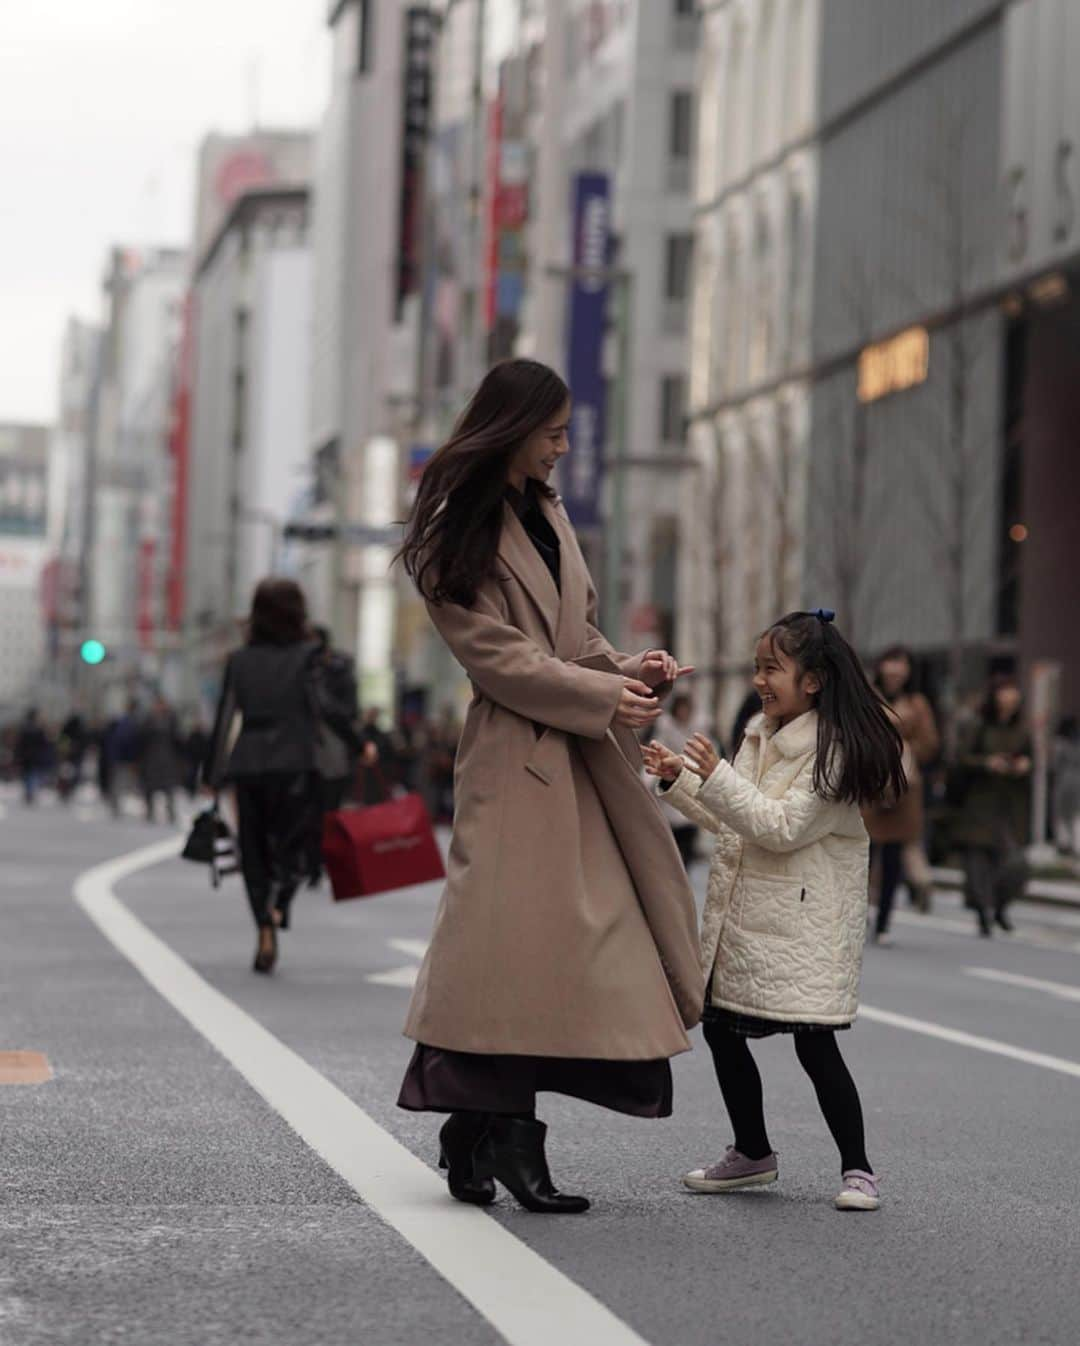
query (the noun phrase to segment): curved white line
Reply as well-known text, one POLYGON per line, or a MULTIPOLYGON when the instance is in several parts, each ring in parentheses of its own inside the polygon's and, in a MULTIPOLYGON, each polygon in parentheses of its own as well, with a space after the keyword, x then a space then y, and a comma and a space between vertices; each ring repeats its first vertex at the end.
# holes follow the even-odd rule
POLYGON ((486 1214, 448 1199, 444 1182, 340 1090, 226 996, 215 989, 117 899, 112 887, 126 876, 178 854, 182 840, 172 837, 86 871, 75 883, 74 899, 125 958, 235 1069, 368 1206, 392 1227, 513 1346, 647 1346, 644 1340, 593 1297, 486 1214))

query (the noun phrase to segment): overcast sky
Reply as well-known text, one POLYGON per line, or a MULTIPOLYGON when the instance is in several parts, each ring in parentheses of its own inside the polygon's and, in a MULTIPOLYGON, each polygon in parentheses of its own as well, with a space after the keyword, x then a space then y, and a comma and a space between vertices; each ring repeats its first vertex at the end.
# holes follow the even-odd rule
POLYGON ((101 283, 108 248, 114 243, 186 245, 190 232, 196 147, 207 130, 249 130, 254 117, 267 128, 315 126, 324 106, 330 75, 326 0, 36 0, 4 4, 0 26, 0 421, 51 421, 55 413, 60 339, 67 314, 101 318, 101 283))

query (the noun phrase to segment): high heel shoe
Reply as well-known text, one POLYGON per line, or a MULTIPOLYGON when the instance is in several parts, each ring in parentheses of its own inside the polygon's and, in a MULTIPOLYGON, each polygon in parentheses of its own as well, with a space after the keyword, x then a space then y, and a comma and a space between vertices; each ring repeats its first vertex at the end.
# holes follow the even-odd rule
POLYGON ((277 947, 276 934, 273 926, 262 926, 259 931, 259 939, 253 966, 253 970, 258 973, 269 973, 273 970, 277 956, 277 947), (265 939, 265 934, 268 930, 270 937, 268 943, 265 939))
POLYGON ((591 1204, 586 1197, 561 1194, 555 1187, 550 1176, 545 1153, 546 1125, 534 1119, 496 1116, 490 1119, 487 1129, 474 1149, 473 1168, 477 1178, 497 1179, 525 1209, 535 1213, 569 1214, 584 1213, 591 1204))
POLYGON ((479 1205, 490 1205, 495 1199, 495 1184, 491 1178, 480 1179, 475 1176, 473 1154, 476 1144, 484 1133, 488 1123, 488 1115, 482 1113, 454 1112, 440 1130, 439 1168, 447 1171, 448 1191, 459 1201, 479 1205))

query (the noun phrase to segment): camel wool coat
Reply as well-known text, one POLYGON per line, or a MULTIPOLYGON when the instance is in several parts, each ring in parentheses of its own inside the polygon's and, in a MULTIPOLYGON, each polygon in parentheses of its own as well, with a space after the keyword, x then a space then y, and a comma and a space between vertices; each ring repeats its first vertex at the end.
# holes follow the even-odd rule
POLYGON ((429 605, 431 619, 474 685, 455 766, 455 816, 445 889, 407 1018, 405 1035, 427 1045, 464 1052, 614 1060, 657 1060, 689 1049, 686 1029, 699 1022, 704 992, 692 894, 668 825, 640 776, 642 756, 633 732, 611 727, 625 676, 636 676, 641 659, 617 654, 594 626, 595 594, 573 529, 560 503, 543 497, 541 505, 561 544, 561 592, 510 505, 506 503, 495 576, 481 584, 474 606, 429 605))

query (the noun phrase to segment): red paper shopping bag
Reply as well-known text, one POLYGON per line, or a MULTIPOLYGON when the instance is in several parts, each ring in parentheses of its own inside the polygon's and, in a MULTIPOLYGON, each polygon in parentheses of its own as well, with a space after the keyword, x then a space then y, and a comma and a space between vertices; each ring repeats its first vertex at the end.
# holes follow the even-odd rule
POLYGON ((445 869, 426 807, 418 794, 407 795, 364 807, 344 808, 327 814, 323 823, 322 853, 335 901, 368 896, 445 877, 445 869))

